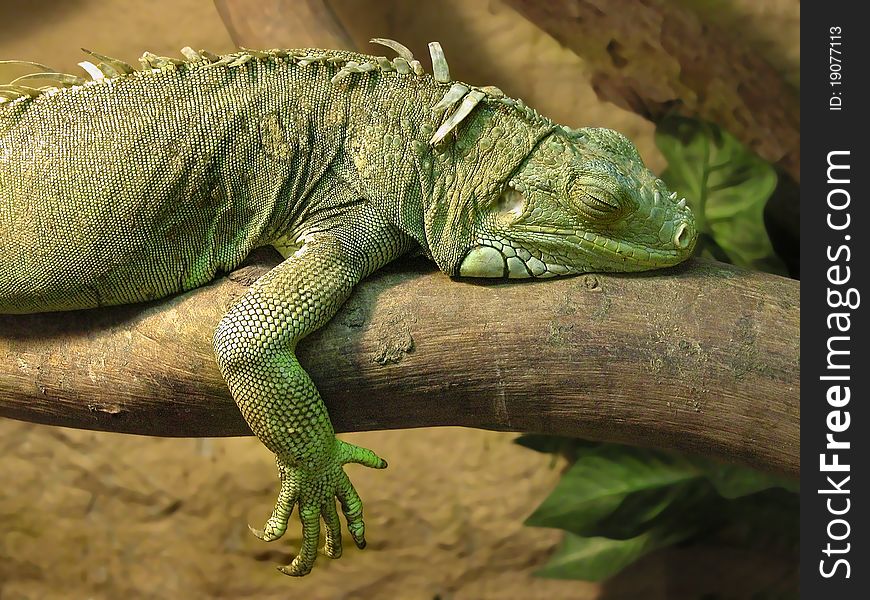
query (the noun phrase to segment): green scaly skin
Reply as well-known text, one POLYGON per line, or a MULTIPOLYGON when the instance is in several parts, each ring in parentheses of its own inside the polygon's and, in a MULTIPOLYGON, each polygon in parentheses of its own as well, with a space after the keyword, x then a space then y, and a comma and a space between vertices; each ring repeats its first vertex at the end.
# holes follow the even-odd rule
POLYGON ((61 311, 151 300, 195 288, 236 267, 254 247, 273 244, 287 259, 256 283, 225 315, 213 336, 216 358, 233 396, 254 433, 276 455, 281 487, 275 510, 258 537, 273 541, 283 534, 293 507, 297 505, 304 530, 301 552, 282 572, 304 576, 315 563, 321 519, 325 525, 325 555, 341 555, 341 531, 334 499, 338 498, 356 545, 365 546, 362 504, 342 467, 350 462, 383 469, 387 464, 373 452, 337 440, 317 388, 294 357, 296 343, 330 319, 360 280, 406 252, 421 250, 450 276, 541 277, 592 271, 636 271, 674 265, 691 255, 696 236, 692 214, 643 164, 631 142, 613 130, 562 128, 494 88, 477 88, 449 81, 445 62, 432 50, 436 76, 426 74, 403 46, 385 42, 404 56, 396 59, 325 50, 242 52, 222 57, 185 50, 186 61, 144 55, 144 72, 103 56, 99 66, 84 65, 99 81, 43 73, 49 88, 31 88, 38 75, 0 86, 0 313, 61 311))

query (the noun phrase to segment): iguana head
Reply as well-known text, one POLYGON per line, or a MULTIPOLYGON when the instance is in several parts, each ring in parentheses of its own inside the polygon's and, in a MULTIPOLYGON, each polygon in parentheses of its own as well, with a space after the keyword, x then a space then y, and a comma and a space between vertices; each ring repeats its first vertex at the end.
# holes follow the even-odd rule
POLYGON ((675 265, 692 255, 697 235, 692 211, 666 185, 645 167, 634 145, 623 135, 613 130, 590 128, 575 130, 556 126, 530 145, 530 151, 515 164, 513 170, 503 169, 503 177, 488 184, 469 176, 457 184, 464 187, 471 185, 474 191, 456 195, 473 196, 472 203, 464 202, 463 219, 469 226, 452 229, 454 248, 452 265, 439 265, 450 274, 475 277, 544 277, 585 272, 622 271, 640 271, 675 265))

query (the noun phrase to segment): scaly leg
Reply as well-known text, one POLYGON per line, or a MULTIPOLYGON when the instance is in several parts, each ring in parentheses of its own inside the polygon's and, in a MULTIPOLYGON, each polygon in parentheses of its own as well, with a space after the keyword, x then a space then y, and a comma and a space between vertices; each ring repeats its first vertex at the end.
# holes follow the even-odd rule
POLYGON ((279 569, 287 575, 306 575, 316 559, 321 517, 326 527, 325 553, 334 559, 341 555, 341 532, 335 500, 339 500, 351 534, 358 547, 365 547, 362 502, 342 467, 349 462, 384 469, 387 463, 369 450, 338 440, 316 387, 293 354, 298 340, 326 323, 348 297, 353 286, 364 276, 408 250, 409 240, 380 220, 365 207, 349 221, 359 224, 353 227, 342 225, 324 229, 308 238, 300 250, 260 279, 227 313, 215 331, 214 344, 219 366, 237 404, 254 433, 276 455, 281 488, 274 511, 261 531, 252 529, 262 540, 271 541, 282 537, 293 508, 297 504, 303 528, 302 549, 289 566, 279 569))

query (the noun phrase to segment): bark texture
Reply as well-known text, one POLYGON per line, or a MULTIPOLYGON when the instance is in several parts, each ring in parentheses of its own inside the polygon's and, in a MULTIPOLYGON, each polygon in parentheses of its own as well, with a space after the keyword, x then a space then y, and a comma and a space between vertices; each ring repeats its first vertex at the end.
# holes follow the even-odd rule
MULTIPOLYGON (((331 323, 299 345, 299 358, 320 388, 338 432, 448 425, 568 435, 693 452, 795 475, 799 472, 799 284, 791 280, 697 260, 674 269, 637 276, 589 275, 550 281, 510 282, 454 281, 415 260, 366 279, 331 323)), ((0 317, 0 416, 55 425, 160 436, 229 436, 250 434, 222 380, 212 356, 211 333, 225 310, 263 270, 278 262, 271 253, 211 285, 162 303, 53 314, 0 317)))
POLYGON ((355 50, 354 44, 341 22, 334 14, 328 3, 321 0, 215 0, 215 6, 235 43, 241 46, 260 49, 290 47, 287 42, 291 40, 294 48, 315 47, 355 50))
POLYGON ((753 48, 735 42, 727 30, 705 20, 688 6, 671 0, 556 0, 541 3, 531 0, 505 0, 515 9, 583 58, 591 68, 593 85, 600 97, 656 121, 669 112, 704 119, 718 124, 767 161, 777 164, 796 182, 800 182, 800 101, 798 92, 753 48))

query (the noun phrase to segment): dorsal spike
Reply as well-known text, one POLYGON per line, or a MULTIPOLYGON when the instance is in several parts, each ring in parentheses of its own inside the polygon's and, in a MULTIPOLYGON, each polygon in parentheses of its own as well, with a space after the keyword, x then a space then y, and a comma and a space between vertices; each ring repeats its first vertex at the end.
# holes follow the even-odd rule
POLYGON ((346 67, 344 67, 337 72, 330 80, 330 83, 335 84, 339 82, 349 76, 355 71, 346 67))
POLYGON ((205 64, 200 67, 204 69, 215 68, 228 65, 234 60, 232 55, 228 55, 218 59, 212 62, 205 64))
POLYGON ((430 42, 428 45, 432 62, 434 79, 439 82, 444 83, 448 83, 451 81, 448 64, 442 48, 440 42, 430 42))
POLYGON ((209 62, 215 62, 221 59, 219 55, 218 55, 203 49, 201 49, 197 52, 200 56, 209 62))
POLYGON ((39 73, 34 73, 22 76, 12 81, 11 84, 16 85, 23 81, 42 80, 50 82, 60 87, 75 85, 83 85, 86 81, 84 78, 69 74, 53 72, 43 72, 39 73))
POLYGON ((27 86, 7 84, 0 85, 0 92, 9 92, 18 96, 24 96, 37 97, 41 92, 41 90, 27 86))
MULTIPOLYGON (((95 58, 109 66, 118 75, 111 75, 114 76, 133 73, 134 69, 131 65, 121 60, 110 57, 82 48, 81 50, 85 53, 95 58)), ((101 68, 100 70, 108 77, 111 76, 105 71, 107 70, 101 68)))
POLYGON ((413 53, 404 45, 396 41, 384 38, 372 38, 369 43, 378 44, 390 48, 396 52, 399 56, 403 58, 409 63, 414 60, 413 53))
POLYGON ((119 77, 123 74, 116 69, 110 64, 104 62, 100 62, 96 67, 104 74, 105 78, 111 79, 114 78, 119 77))
POLYGON ((40 63, 30 61, 8 60, 0 60, 0 69, 7 67, 24 67, 32 70, 37 69, 44 72, 50 72, 54 70, 52 68, 40 63))
POLYGON ((203 62, 203 56, 189 46, 184 46, 180 51, 183 56, 188 60, 192 62, 203 62))
POLYGON ((95 81, 101 80, 105 78, 105 74, 97 66, 92 63, 88 61, 82 61, 77 64, 84 69, 95 81))
MULTIPOLYGON (((0 84, 6 84, 14 81, 24 75, 32 74, 34 72, 54 72, 54 69, 40 63, 30 61, 8 60, 0 60, 0 84)), ((9 91, 7 96, 2 96, 7 100, 11 100, 12 91, 9 91)), ((21 96, 16 93, 16 98, 21 96)))
POLYGON ((377 69, 377 65, 371 62, 358 63, 355 61, 349 61, 331 78, 330 82, 334 84, 354 73, 365 73, 377 69))
POLYGON ((460 83, 454 83, 452 87, 448 90, 439 102, 431 108, 433 115, 437 116, 450 109, 469 92, 469 88, 465 85, 460 83))
POLYGON ((402 74, 410 74, 412 71, 410 64, 410 62, 406 60, 402 57, 398 57, 393 60, 393 63, 397 73, 402 74))
POLYGON ((178 66, 184 64, 184 61, 175 58, 155 55, 155 54, 148 51, 145 51, 139 60, 147 69, 162 69, 166 67, 178 66))
POLYGON ((254 60, 253 56, 249 54, 243 54, 238 57, 227 65, 227 66, 231 68, 238 67, 242 66, 254 60))
POLYGON ((442 124, 429 141, 430 145, 436 145, 454 130, 471 112, 474 108, 486 95, 481 91, 473 90, 464 97, 458 109, 442 124))

